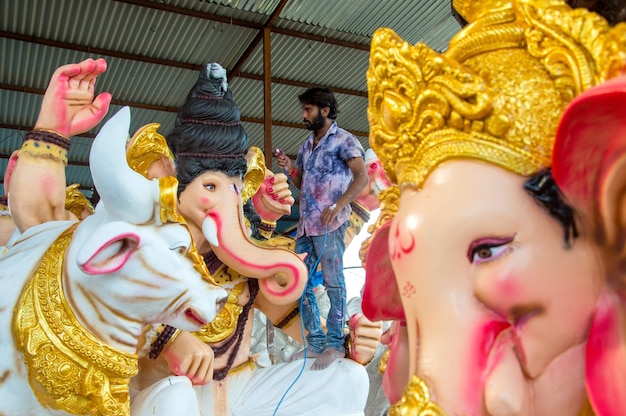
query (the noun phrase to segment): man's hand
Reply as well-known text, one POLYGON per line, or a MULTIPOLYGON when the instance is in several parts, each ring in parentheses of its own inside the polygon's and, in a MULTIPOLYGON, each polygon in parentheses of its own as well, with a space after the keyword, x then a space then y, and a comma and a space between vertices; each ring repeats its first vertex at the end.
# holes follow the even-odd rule
POLYGON ((275 153, 275 158, 276 156, 277 163, 281 168, 285 168, 285 169, 289 175, 290 174, 293 168, 292 163, 289 157, 287 157, 285 153, 281 150, 280 153, 275 153))
POLYGON ((188 377, 194 385, 202 385, 207 384, 212 381, 214 369, 213 365, 214 361, 214 353, 210 346, 204 343, 191 333, 182 331, 175 340, 163 349, 162 354, 166 360, 169 368, 172 373, 176 375, 183 375, 188 377))
POLYGON ((343 208, 344 207, 337 204, 335 203, 330 206, 324 209, 321 214, 320 218, 323 226, 327 226, 329 224, 336 218, 343 208))
POLYGON ((351 316, 349 320, 351 351, 351 358, 356 361, 364 365, 371 361, 376 351, 380 339, 382 335, 382 322, 372 322, 360 313, 358 313, 351 316))
POLYGON ((46 90, 35 129, 43 129, 52 130, 64 136, 69 137, 85 132, 96 126, 103 119, 107 112, 111 101, 111 93, 100 93, 94 100, 94 87, 97 76, 106 71, 106 61, 101 58, 96 60, 88 59, 76 64, 69 64, 58 68, 54 73, 46 90))
POLYGON ((257 193, 251 198, 256 211, 263 220, 270 222, 275 222, 284 215, 289 215, 291 212, 291 207, 295 202, 288 184, 286 175, 280 173, 276 175, 268 169, 266 172, 266 176, 257 193))

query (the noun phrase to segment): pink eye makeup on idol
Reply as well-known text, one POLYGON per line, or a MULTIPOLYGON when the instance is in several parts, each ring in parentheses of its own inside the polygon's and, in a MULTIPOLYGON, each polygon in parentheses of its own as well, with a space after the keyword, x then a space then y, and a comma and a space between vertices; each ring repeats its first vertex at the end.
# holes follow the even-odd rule
POLYGON ((511 251, 511 248, 509 244, 514 240, 514 236, 510 236, 508 237, 487 237, 478 239, 473 241, 468 249, 467 257, 471 264, 479 264, 494 260, 511 251))

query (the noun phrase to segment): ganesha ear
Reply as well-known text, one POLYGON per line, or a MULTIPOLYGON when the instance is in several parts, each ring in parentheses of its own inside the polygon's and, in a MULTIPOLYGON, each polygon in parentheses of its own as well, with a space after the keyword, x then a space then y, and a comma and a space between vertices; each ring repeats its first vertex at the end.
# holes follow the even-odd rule
POLYGON ((614 153, 611 160, 603 166, 604 173, 600 179, 599 190, 596 200, 598 204, 597 214, 599 215, 598 222, 602 229, 602 234, 605 240, 604 243, 616 251, 613 252, 621 257, 626 256, 626 183, 626 149, 614 153))
POLYGON ((405 317, 401 299, 391 262, 388 245, 391 221, 388 221, 379 228, 371 238, 365 261, 365 267, 366 275, 362 298, 362 309, 365 316, 372 321, 391 320, 405 321, 405 317))
POLYGON ((162 156, 150 164, 147 171, 147 178, 151 180, 171 176, 176 177, 175 167, 173 161, 167 157, 162 156))
POLYGON ((615 416, 622 415, 626 405, 626 345, 624 330, 625 321, 624 316, 624 305, 622 300, 617 294, 606 292, 600 296, 594 318, 589 333, 586 350, 586 383, 590 402, 596 414, 603 416, 615 416))
POLYGON ((11 155, 9 159, 7 167, 5 172, 4 181, 5 194, 9 194, 9 190, 10 180, 13 172, 15 168, 16 163, 18 159, 18 155, 19 151, 15 150, 11 155))

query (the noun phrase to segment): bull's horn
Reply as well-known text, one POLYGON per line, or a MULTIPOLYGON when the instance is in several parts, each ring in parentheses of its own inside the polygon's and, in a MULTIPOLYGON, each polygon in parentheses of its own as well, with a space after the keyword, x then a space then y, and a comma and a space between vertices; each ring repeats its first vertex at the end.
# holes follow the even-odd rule
POLYGON ((149 181, 129 167, 126 160, 126 142, 129 136, 130 120, 130 107, 124 107, 106 122, 94 140, 90 154, 90 167, 95 187, 101 198, 100 203, 104 204, 109 215, 116 218, 122 219, 134 224, 145 224, 155 220, 159 199, 159 186, 158 181, 149 181))

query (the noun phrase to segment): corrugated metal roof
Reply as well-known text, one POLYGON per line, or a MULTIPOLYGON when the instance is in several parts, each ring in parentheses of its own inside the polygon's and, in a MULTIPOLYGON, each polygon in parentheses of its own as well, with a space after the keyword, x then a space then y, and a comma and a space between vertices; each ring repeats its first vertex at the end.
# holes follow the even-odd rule
MULTIPOLYGON (((218 61, 229 70, 240 64, 240 71, 229 81, 252 145, 264 147, 263 72, 263 42, 251 47, 252 42, 282 0, 29 0, 0 2, 0 164, 2 179, 8 155, 21 145, 21 138, 36 121, 43 92, 54 69, 63 64, 101 56, 106 58, 109 68, 98 80, 97 91, 111 91, 114 101, 109 116, 124 104, 132 106, 132 130, 151 122, 159 122, 164 135, 173 127, 176 110, 197 78, 197 68, 207 62, 218 61)), ((412 44, 422 40, 435 49, 443 50, 459 27, 450 14, 450 0, 375 2, 364 0, 289 0, 273 24, 271 39, 272 101, 272 145, 294 155, 308 132, 303 128, 297 96, 310 84, 334 87, 340 107, 339 126, 360 133, 359 139, 367 148, 367 123, 366 73, 369 56, 367 46, 376 27, 390 27, 412 44)), ((87 193, 92 184, 89 169, 84 165, 88 160, 91 137, 73 138, 67 182, 79 182, 87 193)), ((87 134, 92 137, 97 131, 97 127, 87 134)), ((0 183, 0 195, 5 192, 0 183)))

